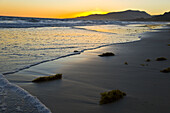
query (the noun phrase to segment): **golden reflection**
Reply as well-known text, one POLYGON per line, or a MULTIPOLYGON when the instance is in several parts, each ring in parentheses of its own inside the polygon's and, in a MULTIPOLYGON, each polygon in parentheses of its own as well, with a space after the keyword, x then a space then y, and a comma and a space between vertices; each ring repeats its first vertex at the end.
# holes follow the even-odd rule
POLYGON ((136 27, 132 26, 125 26, 111 25, 99 25, 97 26, 86 26, 80 27, 78 28, 83 28, 94 31, 108 33, 112 33, 122 35, 132 35, 145 32, 150 30, 149 29, 149 28, 142 26, 144 27, 139 26, 141 27, 134 26, 136 27))
POLYGON ((161 24, 157 24, 155 25, 144 25, 144 27, 147 27, 151 29, 162 28, 160 27, 166 26, 161 24))
POLYGON ((4 29, 0 29, 0 53, 1 51, 0 57, 1 57, 0 61, 0 65, 1 71, 14 70, 17 68, 21 68, 27 65, 36 63, 44 60, 49 59, 55 58, 60 56, 72 53, 75 50, 81 50, 89 48, 94 48, 99 46, 104 45, 115 43, 120 43, 134 41, 139 40, 139 38, 135 36, 123 36, 112 34, 107 33, 93 32, 89 30, 73 29, 71 29, 67 27, 53 28, 44 27, 42 28, 22 28, 4 29))

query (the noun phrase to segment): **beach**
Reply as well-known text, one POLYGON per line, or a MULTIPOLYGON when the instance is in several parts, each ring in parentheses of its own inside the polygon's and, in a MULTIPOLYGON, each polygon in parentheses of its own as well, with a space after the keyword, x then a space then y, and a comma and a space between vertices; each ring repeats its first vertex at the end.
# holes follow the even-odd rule
POLYGON ((0 112, 3 113, 35 113, 51 113, 51 111, 35 97, 33 96, 25 90, 18 86, 9 82, 4 76, 0 74, 0 112))
POLYGON ((170 106, 170 88, 169 86, 170 82, 170 78, 169 73, 163 73, 159 71, 169 67, 170 61, 170 46, 167 45, 170 44, 170 30, 167 26, 166 28, 157 30, 153 32, 149 32, 141 34, 141 40, 133 42, 117 44, 83 52, 83 53, 71 56, 48 62, 37 65, 10 75, 10 74, 5 76, 9 81, 21 87, 26 90, 34 96, 35 96, 46 106, 54 113, 113 113, 111 112, 118 113, 169 113, 170 111, 169 104, 170 106), (107 91, 113 90, 114 89, 118 89, 128 94, 124 98, 119 101, 112 103, 104 105, 99 105, 100 97, 100 93, 107 91), (64 77, 60 80, 40 83, 32 83, 31 81, 37 77, 42 76, 54 75, 57 73, 62 73, 64 77), (105 52, 113 52, 116 56, 104 57, 97 56, 105 52), (164 57, 168 59, 164 61, 156 61, 155 59, 160 57, 164 57), (146 62, 146 59, 150 59, 150 62, 146 62))

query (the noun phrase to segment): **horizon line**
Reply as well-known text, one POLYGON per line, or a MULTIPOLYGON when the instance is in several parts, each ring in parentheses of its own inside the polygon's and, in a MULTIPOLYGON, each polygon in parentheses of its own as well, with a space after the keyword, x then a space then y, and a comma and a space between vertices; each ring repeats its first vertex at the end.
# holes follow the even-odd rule
MULTIPOLYGON (((1 17, 17 17, 30 18, 36 18, 49 19, 75 19, 79 17, 87 17, 85 16, 81 16, 73 17, 69 17, 67 18, 68 17, 63 18, 59 17, 40 17, 36 16, 38 17, 34 16, 21 16, 17 15, 19 16, 9 15, 5 15, 1 14, 3 15, 0 14, 1 17)), ((123 10, 117 11, 113 12, 115 11, 110 11, 107 13, 106 14, 119 12, 132 11, 136 11, 145 12, 150 15, 152 16, 156 16, 157 15, 152 15, 147 12, 147 11, 143 10, 139 10, 135 9, 137 10, 130 9, 126 9, 128 10, 123 10)), ((99 14, 95 13, 97 14, 90 14, 86 16, 95 15, 106 15, 104 14, 99 14)), ((165 13, 170 12, 170 11, 165 11, 165 12, 161 14, 156 14, 159 15, 163 15, 165 13)))

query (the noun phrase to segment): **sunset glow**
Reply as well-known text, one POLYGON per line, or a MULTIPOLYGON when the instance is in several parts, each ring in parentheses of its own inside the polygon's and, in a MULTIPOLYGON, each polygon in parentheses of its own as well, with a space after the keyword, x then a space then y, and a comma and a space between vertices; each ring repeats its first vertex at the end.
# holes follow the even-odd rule
POLYGON ((38 17, 57 18, 70 18, 82 16, 86 16, 92 14, 105 14, 109 12, 123 11, 126 10, 130 9, 135 10, 142 10, 147 12, 152 15, 161 14, 165 12, 170 10, 169 8, 170 2, 169 0, 156 1, 154 0, 126 0, 122 1, 118 0, 72 0, 0 0, 0 15, 3 16, 14 16, 33 17, 38 17))
POLYGON ((107 14, 109 12, 99 11, 90 11, 86 12, 83 12, 74 16, 78 17, 83 16, 87 16, 93 14, 107 14))

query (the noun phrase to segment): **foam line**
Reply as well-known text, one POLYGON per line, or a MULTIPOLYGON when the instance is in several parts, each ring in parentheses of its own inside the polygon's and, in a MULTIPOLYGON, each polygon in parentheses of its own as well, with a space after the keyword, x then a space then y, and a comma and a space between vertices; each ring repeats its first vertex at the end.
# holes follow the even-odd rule
MULTIPOLYGON (((46 60, 32 64, 19 69, 13 71, 1 73, 4 75, 13 74, 21 71, 32 67, 40 64, 52 61, 67 57, 80 54, 84 52, 84 51, 98 49, 99 48, 108 46, 118 44, 125 44, 123 43, 113 43, 111 44, 103 45, 96 47, 92 48, 84 49, 80 51, 69 54, 55 58, 47 60, 46 60)), ((131 43, 132 41, 128 42, 125 43, 131 43)), ((135 42, 134 40, 133 42, 135 42)))
POLYGON ((11 83, 1 74, 0 75, 0 85, 2 89, 7 89, 13 91, 24 98, 25 100, 26 101, 34 105, 37 109, 39 113, 51 113, 51 111, 43 104, 35 97, 30 94, 25 90, 18 86, 11 83))

